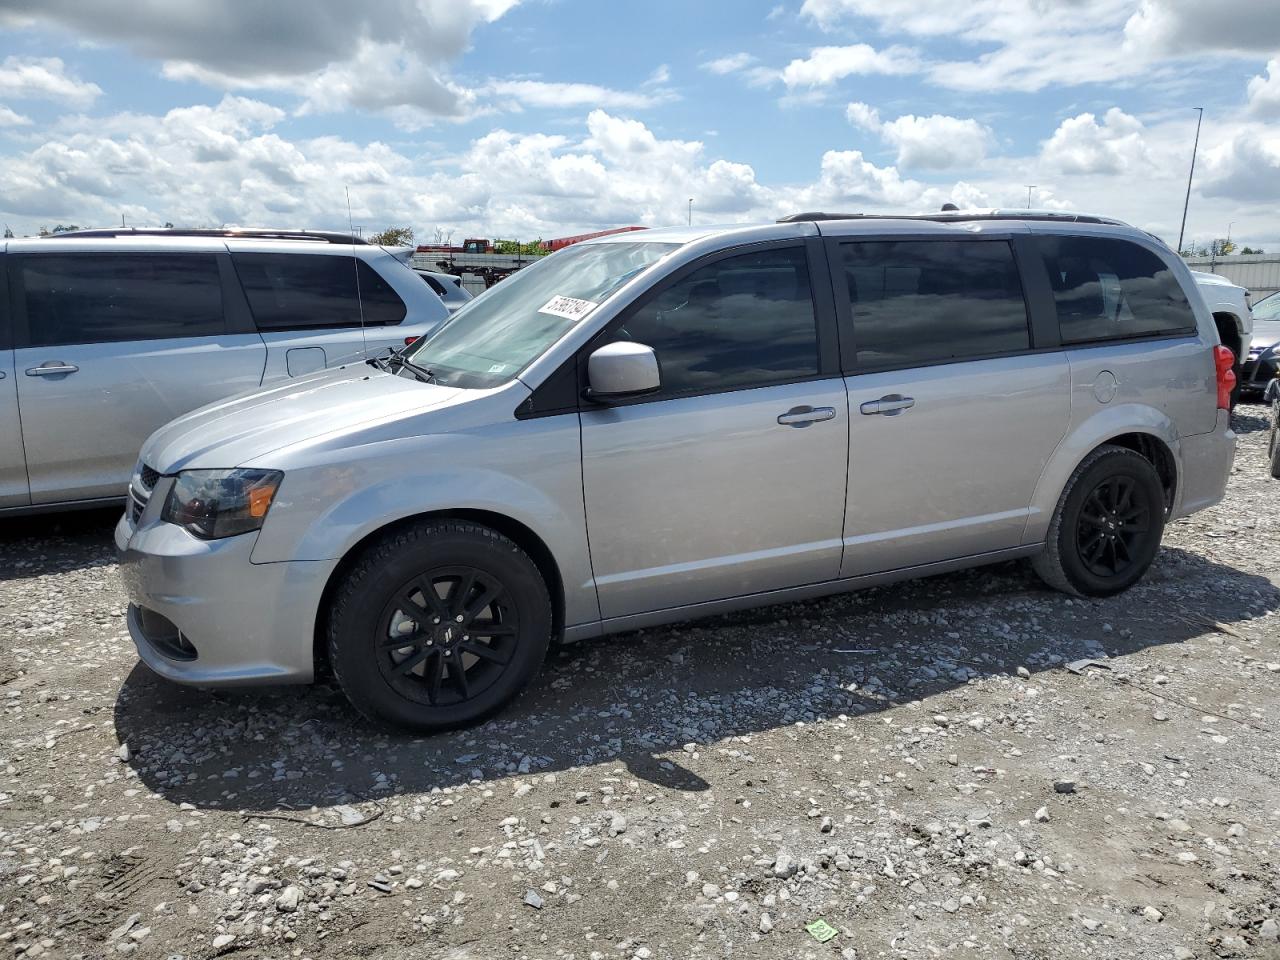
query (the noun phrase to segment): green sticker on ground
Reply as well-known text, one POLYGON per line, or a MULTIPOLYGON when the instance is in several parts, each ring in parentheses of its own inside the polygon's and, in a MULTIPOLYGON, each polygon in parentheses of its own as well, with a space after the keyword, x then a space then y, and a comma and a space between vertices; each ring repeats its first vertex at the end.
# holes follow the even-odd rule
POLYGON ((818 919, 813 922, 808 924, 805 929, 820 943, 824 943, 834 938, 838 933, 837 929, 823 919, 818 919))

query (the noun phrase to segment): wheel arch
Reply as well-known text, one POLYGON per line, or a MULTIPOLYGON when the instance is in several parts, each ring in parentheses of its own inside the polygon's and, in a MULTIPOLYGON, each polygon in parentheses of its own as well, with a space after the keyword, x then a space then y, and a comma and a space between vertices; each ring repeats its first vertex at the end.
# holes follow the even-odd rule
POLYGON ((1151 462, 1159 475, 1165 494, 1166 515, 1174 515, 1180 491, 1181 473, 1177 428, 1165 414, 1151 407, 1126 404, 1101 412, 1080 426, 1063 440, 1046 465, 1034 494, 1023 542, 1029 544, 1043 541, 1066 486, 1080 464, 1101 446, 1112 445, 1132 450, 1151 462))
POLYGON ((1220 343, 1232 350, 1236 357, 1238 365, 1244 358, 1243 325, 1240 318, 1230 311, 1218 309, 1211 314, 1218 332, 1220 343))
POLYGON ((398 517, 367 533, 348 550, 331 572, 322 592, 315 620, 313 643, 313 658, 318 675, 328 675, 328 649, 327 638, 330 607, 333 595, 350 570, 371 544, 394 531, 421 521, 451 519, 473 522, 493 529, 505 536, 527 553, 542 574, 551 600, 553 623, 553 639, 563 635, 566 607, 562 574, 551 550, 538 534, 522 522, 504 514, 484 509, 440 509, 398 517))

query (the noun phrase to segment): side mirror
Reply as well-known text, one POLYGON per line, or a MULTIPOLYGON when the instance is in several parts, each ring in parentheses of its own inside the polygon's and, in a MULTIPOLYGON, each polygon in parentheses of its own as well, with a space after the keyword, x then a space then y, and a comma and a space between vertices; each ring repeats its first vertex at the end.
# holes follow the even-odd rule
POLYGON ((619 341, 599 347, 588 357, 588 380, 587 399, 603 403, 656 392, 661 385, 658 361, 652 348, 642 344, 626 341, 619 341))

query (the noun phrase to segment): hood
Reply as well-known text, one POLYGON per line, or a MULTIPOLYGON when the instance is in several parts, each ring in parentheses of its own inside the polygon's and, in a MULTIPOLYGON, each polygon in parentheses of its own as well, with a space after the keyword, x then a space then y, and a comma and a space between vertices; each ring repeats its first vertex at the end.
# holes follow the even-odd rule
POLYGON ((1251 341, 1251 348, 1266 348, 1280 341, 1280 320, 1255 320, 1251 341))
POLYGON ((387 373, 367 364, 359 363, 287 381, 280 385, 209 404, 174 420, 154 433, 142 447, 141 461, 166 475, 187 468, 227 468, 237 466, 286 446, 376 422, 416 415, 447 403, 465 391, 387 373))

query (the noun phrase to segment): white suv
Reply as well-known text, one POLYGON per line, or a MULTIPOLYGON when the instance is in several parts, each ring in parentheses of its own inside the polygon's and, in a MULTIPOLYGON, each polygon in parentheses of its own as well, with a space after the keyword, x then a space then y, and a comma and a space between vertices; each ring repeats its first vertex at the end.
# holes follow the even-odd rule
POLYGON ((434 330, 449 316, 442 302, 415 273, 386 250, 340 234, 267 231, 157 231, 99 230, 0 244, 0 513, 87 506, 124 499, 139 444, 157 427, 201 405, 412 341, 434 330))

